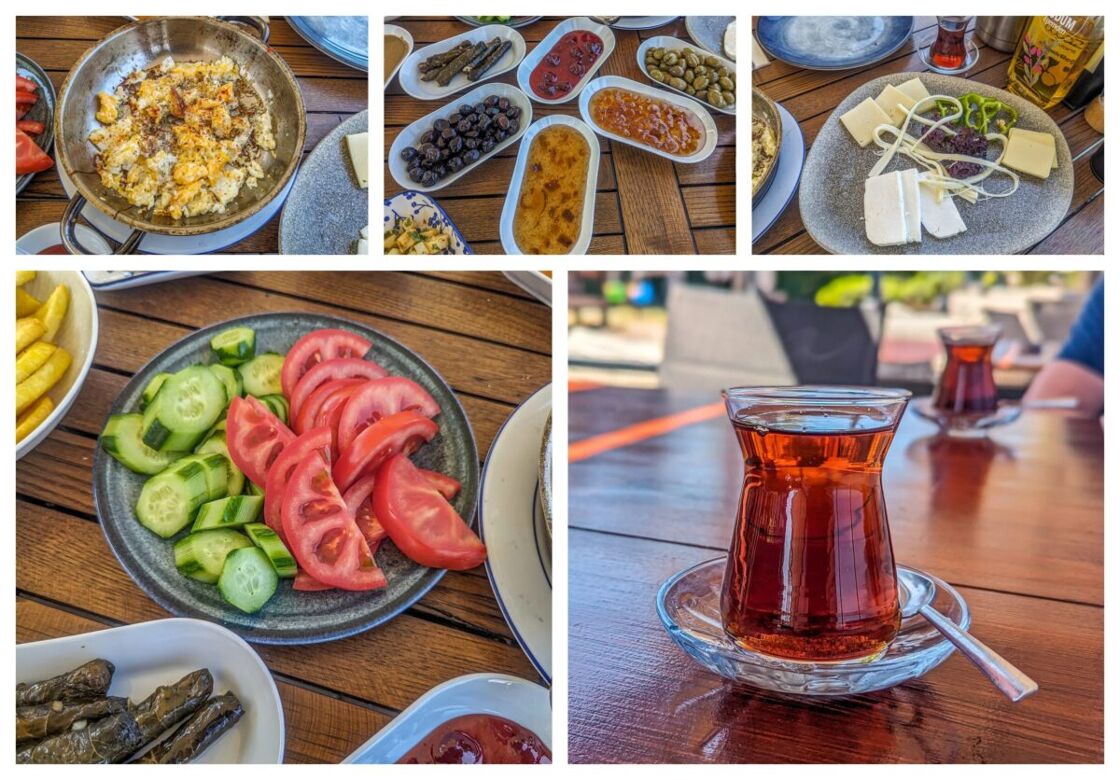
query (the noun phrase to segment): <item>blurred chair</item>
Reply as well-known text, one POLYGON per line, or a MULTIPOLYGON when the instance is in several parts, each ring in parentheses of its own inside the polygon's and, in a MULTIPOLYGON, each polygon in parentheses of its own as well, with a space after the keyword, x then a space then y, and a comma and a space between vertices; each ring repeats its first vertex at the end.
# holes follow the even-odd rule
POLYGON ((874 301, 869 300, 859 307, 823 307, 807 300, 776 301, 767 298, 763 300, 799 384, 875 385, 876 380, 882 316, 874 301))
POLYGON ((1000 326, 1002 332, 999 340, 1020 345, 1028 353, 1036 352, 1038 348, 1038 343, 1027 330, 1018 312, 1003 311, 984 307, 984 315, 991 324, 1000 326))
POLYGON ((1034 300, 1030 301, 1031 314, 1038 328, 1041 339, 1045 342, 1064 342, 1068 337, 1084 302, 1084 296, 1079 294, 1072 294, 1057 300, 1034 300))

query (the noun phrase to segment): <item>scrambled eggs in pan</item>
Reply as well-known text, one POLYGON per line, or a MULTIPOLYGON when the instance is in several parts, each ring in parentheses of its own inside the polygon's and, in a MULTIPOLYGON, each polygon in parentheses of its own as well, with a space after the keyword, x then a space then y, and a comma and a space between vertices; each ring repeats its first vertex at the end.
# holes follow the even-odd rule
POLYGON ((132 205, 153 210, 153 215, 179 218, 223 212, 244 186, 252 189, 264 175, 261 156, 276 147, 269 110, 229 57, 212 62, 177 63, 169 56, 159 64, 130 74, 112 93, 98 92, 96 119, 105 126, 90 134, 90 140, 99 151, 95 164, 103 185, 124 197, 132 205))

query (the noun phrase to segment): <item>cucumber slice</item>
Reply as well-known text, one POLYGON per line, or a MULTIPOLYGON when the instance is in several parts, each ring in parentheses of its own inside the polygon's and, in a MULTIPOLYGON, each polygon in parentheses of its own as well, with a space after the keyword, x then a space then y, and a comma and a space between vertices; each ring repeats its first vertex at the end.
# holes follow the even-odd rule
POLYGON ((271 394, 260 397, 259 399, 284 424, 287 425, 289 416, 289 404, 287 400, 283 395, 277 394, 271 394))
POLYGON ((189 451, 198 443, 217 420, 227 405, 226 389, 208 366, 196 365, 181 370, 167 379, 145 412, 141 438, 148 446, 161 451, 189 451))
POLYGON ((253 543, 245 536, 232 529, 216 529, 189 534, 174 544, 174 558, 177 569, 183 574, 205 583, 213 584, 218 582, 228 555, 235 550, 253 547, 253 543))
POLYGON ((227 482, 227 495, 234 496, 242 493, 244 489, 246 478, 229 456, 225 431, 223 430, 211 435, 200 445, 196 449, 194 453, 200 455, 214 453, 218 453, 226 456, 228 473, 227 482))
POLYGON ((212 501, 228 496, 229 470, 231 462, 226 455, 219 453, 207 453, 187 456, 180 461, 198 461, 203 467, 206 475, 208 494, 207 501, 212 501))
POLYGON ((250 480, 246 479, 246 483, 245 494, 259 496, 264 496, 264 490, 260 487, 250 480))
POLYGON ((264 552, 254 546, 242 549, 238 549, 228 555, 218 582, 218 590, 227 602, 246 613, 255 613, 266 603, 276 591, 279 577, 264 552))
POLYGON ((216 528, 241 526, 255 521, 259 518, 263 504, 263 498, 254 496, 233 495, 203 504, 198 511, 191 533, 216 528))
POLYGON ((242 395, 243 391, 243 387, 241 377, 234 369, 224 365, 216 364, 208 365, 209 370, 213 372, 225 388, 227 397, 227 405, 236 397, 242 395))
POLYGON ((148 529, 165 538, 170 538, 189 524, 198 508, 209 498, 208 473, 203 463, 196 459, 183 459, 172 464, 169 468, 146 481, 141 490, 136 507, 137 520, 148 529))
POLYGON ((263 523, 252 522, 246 525, 242 529, 254 543, 258 547, 265 553, 279 577, 284 578, 294 578, 297 573, 297 563, 278 535, 269 527, 263 523))
POLYGON ((256 339, 254 330, 247 327, 235 327, 218 333, 211 339, 210 346, 221 364, 225 366, 238 366, 252 359, 255 355, 256 339))
POLYGON ((142 414, 117 414, 110 416, 99 439, 102 448, 131 471, 143 474, 154 475, 162 471, 181 455, 177 453, 156 451, 144 444, 140 437, 142 425, 142 414))
POLYGON ((166 373, 157 373, 149 382, 143 391, 139 403, 139 410, 142 412, 149 406, 164 383, 172 374, 166 373))
POLYGON ((265 353, 238 367, 238 371, 241 375, 245 392, 259 398, 268 395, 282 393, 280 374, 284 360, 284 356, 274 353, 265 353))

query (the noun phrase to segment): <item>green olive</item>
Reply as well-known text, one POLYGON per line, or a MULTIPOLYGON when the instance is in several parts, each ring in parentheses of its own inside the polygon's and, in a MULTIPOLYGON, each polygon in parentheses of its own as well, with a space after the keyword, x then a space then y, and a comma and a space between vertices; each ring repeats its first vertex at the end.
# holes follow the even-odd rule
POLYGON ((722 90, 718 82, 711 82, 708 86, 708 91, 714 91, 718 92, 722 91, 722 90))
POLYGON ((721 77, 718 81, 720 88, 726 90, 734 90, 735 86, 731 79, 725 77, 721 77))
POLYGON ((664 83, 666 79, 664 72, 657 68, 650 68, 648 71, 649 76, 654 80, 660 83, 664 83))
POLYGON ((694 68, 700 64, 700 59, 693 53, 689 52, 685 54, 685 60, 689 67, 694 68))
POLYGON ((674 77, 683 78, 685 73, 685 68, 679 64, 674 66, 669 69, 669 73, 674 77))
POLYGON ((696 95, 696 90, 690 85, 686 85, 684 91, 691 96, 696 95))
POLYGON ((712 56, 707 56, 704 60, 704 64, 710 67, 719 67, 721 63, 716 57, 712 56))
POLYGON ((691 82, 695 78, 695 74, 691 68, 685 70, 683 77, 685 80, 691 82))
POLYGON ((735 104, 735 92, 725 91, 721 94, 726 106, 731 106, 735 104))
POLYGON ((682 90, 686 87, 686 83, 683 79, 675 77, 670 77, 666 83, 675 89, 682 90))
POLYGON ((704 65, 700 65, 693 69, 697 76, 704 76, 708 75, 710 71, 708 67, 704 65))
POLYGON ((666 50, 662 47, 658 47, 651 50, 652 57, 657 60, 661 60, 665 56, 666 50))
POLYGON ((662 61, 663 65, 667 67, 675 65, 678 63, 679 59, 678 55, 674 52, 671 51, 666 53, 666 54, 662 61))
POLYGON ((725 97, 721 93, 709 91, 709 102, 714 106, 718 108, 723 108, 727 105, 725 97))
POLYGON ((692 83, 693 88, 698 91, 706 89, 710 81, 707 76, 698 76, 692 83))

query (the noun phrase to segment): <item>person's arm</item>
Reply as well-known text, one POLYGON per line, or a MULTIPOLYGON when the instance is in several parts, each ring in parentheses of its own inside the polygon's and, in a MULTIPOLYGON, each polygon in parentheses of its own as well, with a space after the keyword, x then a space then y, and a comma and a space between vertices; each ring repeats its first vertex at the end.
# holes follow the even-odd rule
POLYGON ((1081 417, 1092 418, 1100 415, 1104 407, 1104 380, 1103 376, 1077 362, 1059 358, 1045 366, 1035 377, 1023 398, 1024 403, 1059 398, 1075 398, 1078 406, 1071 414, 1081 417))

